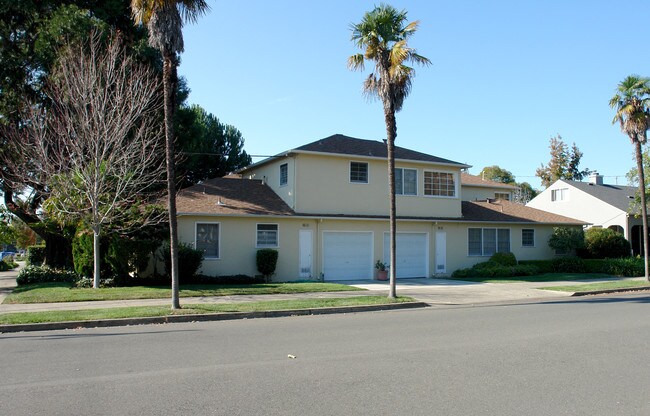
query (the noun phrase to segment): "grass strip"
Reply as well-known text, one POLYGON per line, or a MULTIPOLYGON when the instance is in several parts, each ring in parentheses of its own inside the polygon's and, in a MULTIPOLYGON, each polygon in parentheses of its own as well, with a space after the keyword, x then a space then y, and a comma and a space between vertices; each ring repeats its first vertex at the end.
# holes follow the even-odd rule
MULTIPOLYGON (((70 283, 37 283, 17 287, 3 302, 7 304, 48 303, 67 302, 142 299, 163 299, 172 297, 170 287, 146 286, 103 288, 96 289, 88 288, 73 288, 70 283)), ((314 282, 299 282, 295 283, 272 283, 241 285, 180 285, 180 297, 196 297, 219 296, 281 294, 346 291, 359 291, 364 289, 341 284, 314 282)))
POLYGON ((564 273, 546 273, 546 274, 527 276, 503 277, 465 277, 451 280, 458 280, 485 283, 510 283, 533 282, 545 282, 562 281, 583 280, 594 279, 613 278, 620 279, 617 277, 604 274, 564 273))
POLYGON ((586 284, 563 286, 542 287, 538 289, 568 292, 584 292, 604 290, 625 289, 636 288, 646 286, 650 286, 649 282, 645 280, 620 280, 622 281, 602 282, 586 284))
POLYGON ((56 322, 94 320, 162 316, 233 312, 250 312, 284 310, 312 309, 317 308, 374 305, 413 302, 414 298, 406 297, 399 297, 395 299, 390 299, 385 296, 357 296, 359 297, 316 299, 279 300, 224 304, 203 304, 183 305, 182 310, 172 310, 167 306, 150 306, 109 308, 80 310, 9 313, 0 314, 0 324, 18 324, 56 322))

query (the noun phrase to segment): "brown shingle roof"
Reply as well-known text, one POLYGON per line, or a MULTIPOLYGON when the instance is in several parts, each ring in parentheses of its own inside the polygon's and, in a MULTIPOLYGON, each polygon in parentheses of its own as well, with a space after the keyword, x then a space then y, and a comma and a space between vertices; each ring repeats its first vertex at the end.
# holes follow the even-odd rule
POLYGON ((586 225, 588 223, 578 220, 547 212, 511 202, 502 200, 488 200, 486 201, 463 201, 462 206, 463 220, 475 222, 516 222, 533 223, 586 225))
POLYGON ((257 215, 294 215, 293 210, 269 187, 260 180, 230 178, 217 178, 208 180, 200 184, 183 189, 177 194, 177 210, 179 214, 205 214, 240 215, 244 214, 257 215))
POLYGON ((475 186, 497 188, 511 189, 513 190, 518 188, 512 185, 507 184, 490 180, 486 180, 479 176, 472 175, 465 173, 461 173, 461 184, 465 186, 475 186))

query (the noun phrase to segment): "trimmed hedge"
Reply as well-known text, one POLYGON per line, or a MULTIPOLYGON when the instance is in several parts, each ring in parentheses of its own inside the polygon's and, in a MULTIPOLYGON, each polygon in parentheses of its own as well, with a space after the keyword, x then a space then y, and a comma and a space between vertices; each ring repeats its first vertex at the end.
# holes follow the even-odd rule
POLYGON ((19 271, 16 279, 18 286, 35 283, 58 282, 68 282, 72 283, 77 281, 80 276, 73 271, 62 269, 53 269, 48 266, 36 266, 30 265, 19 271))
POLYGON ((257 251, 256 258, 256 263, 257 269, 264 277, 268 278, 275 273, 278 257, 278 251, 271 249, 261 249, 257 251))
MULTIPOLYGON (((195 249, 186 244, 180 243, 178 247, 179 284, 187 283, 192 280, 201 266, 204 256, 204 252, 201 250, 195 249)), ((169 243, 164 243, 161 249, 164 261, 165 269, 167 275, 171 280, 171 254, 169 246, 169 243)))
POLYGON ((495 253, 488 261, 479 263, 470 268, 457 270, 452 273, 452 277, 455 278, 481 277, 481 278, 500 277, 532 276, 539 273, 539 269, 533 265, 526 265, 518 264, 515 256, 511 253, 495 253))
POLYGON ((28 247, 26 253, 26 265, 40 266, 44 263, 46 255, 46 249, 45 245, 34 245, 28 247))

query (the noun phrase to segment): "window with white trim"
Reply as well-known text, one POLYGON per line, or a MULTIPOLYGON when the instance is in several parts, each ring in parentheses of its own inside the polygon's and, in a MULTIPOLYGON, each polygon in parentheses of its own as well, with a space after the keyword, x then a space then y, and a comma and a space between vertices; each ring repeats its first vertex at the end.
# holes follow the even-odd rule
POLYGON ((568 188, 562 188, 558 189, 555 189, 551 191, 551 201, 553 202, 564 201, 568 200, 568 188))
POLYGON ((350 162, 350 182, 355 183, 368 183, 368 163, 362 162, 350 162))
POLYGON ((256 247, 263 248, 278 247, 278 224, 257 224, 256 247))
POLYGON ((395 189, 397 195, 417 195, 417 169, 395 168, 395 189))
POLYGON ((424 171, 424 195, 431 196, 435 196, 456 197, 456 187, 454 175, 453 173, 433 171, 424 171))
POLYGON ((499 199, 509 201, 510 199, 510 194, 508 193, 504 193, 496 192, 495 195, 495 199, 499 199))
POLYGON ((522 246, 525 247, 534 247, 535 245, 535 230, 533 229, 522 229, 522 246))
POLYGON ((218 259, 220 255, 219 251, 220 235, 220 223, 196 223, 195 236, 195 245, 196 249, 202 251, 204 254, 204 258, 209 259, 218 259))
POLYGON ((468 228, 468 255, 473 256, 490 256, 498 252, 510 252, 510 229, 494 228, 468 228))
POLYGON ((280 177, 279 182, 280 180, 280 186, 284 186, 287 185, 288 181, 288 165, 289 164, 285 163, 280 165, 280 177))

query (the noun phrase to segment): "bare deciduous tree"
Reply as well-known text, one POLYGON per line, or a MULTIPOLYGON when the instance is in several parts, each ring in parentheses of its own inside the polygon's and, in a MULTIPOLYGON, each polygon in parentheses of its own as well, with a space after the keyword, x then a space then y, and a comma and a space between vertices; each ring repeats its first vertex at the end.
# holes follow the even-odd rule
POLYGON ((31 161, 49 175, 49 195, 43 206, 49 215, 64 221, 81 221, 92 229, 94 236, 94 287, 99 287, 100 271, 100 234, 105 226, 125 228, 141 226, 151 220, 144 208, 138 213, 136 222, 132 222, 133 210, 140 210, 141 204, 156 195, 164 178, 164 139, 161 116, 162 104, 160 82, 151 69, 137 63, 126 53, 118 37, 106 43, 98 33, 93 33, 85 44, 69 46, 61 55, 45 92, 53 104, 48 110, 34 109, 28 125, 22 127, 18 133, 21 150, 32 155, 31 161))

